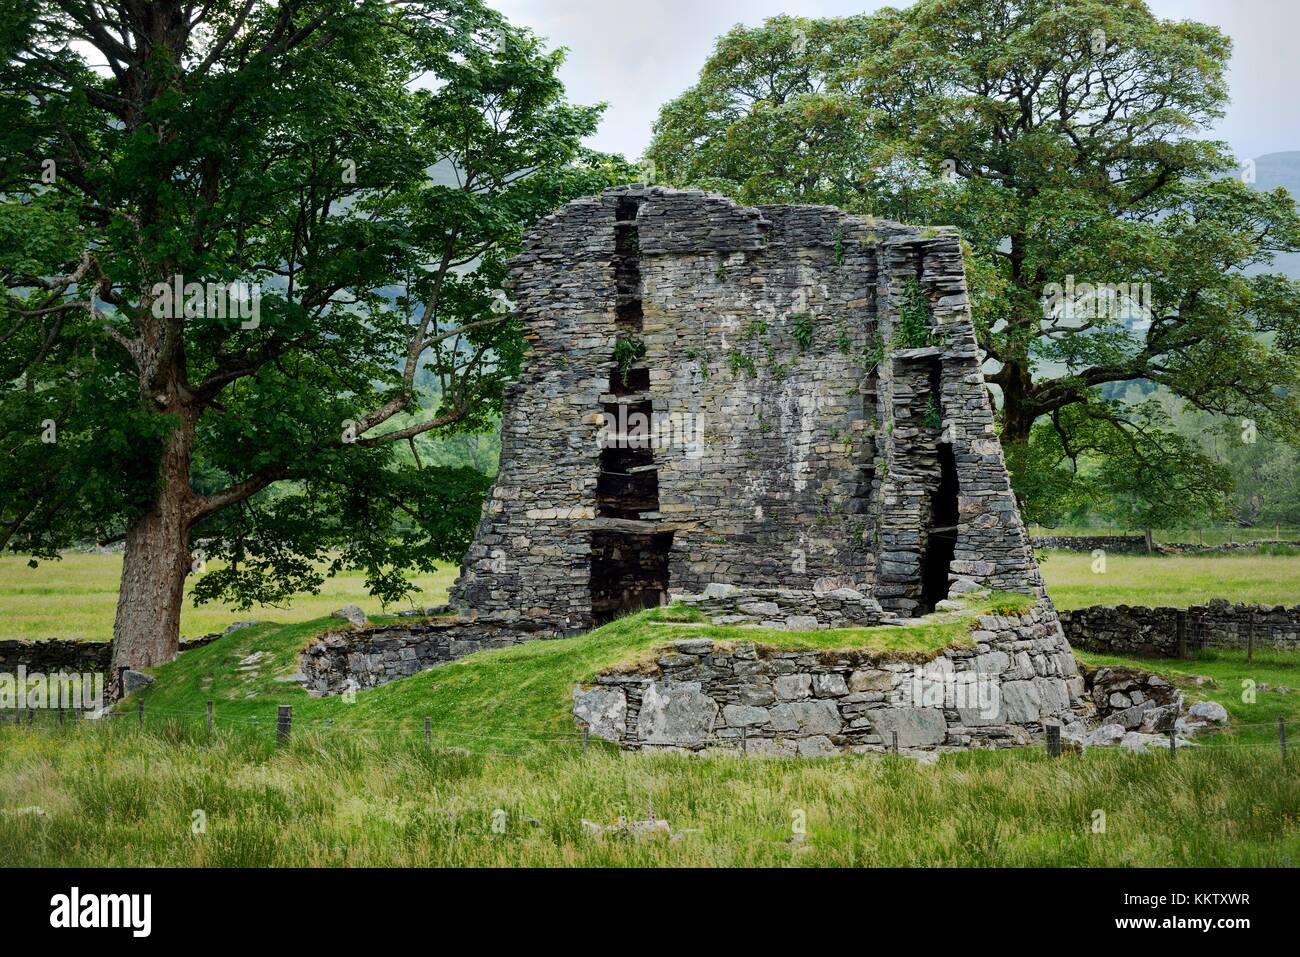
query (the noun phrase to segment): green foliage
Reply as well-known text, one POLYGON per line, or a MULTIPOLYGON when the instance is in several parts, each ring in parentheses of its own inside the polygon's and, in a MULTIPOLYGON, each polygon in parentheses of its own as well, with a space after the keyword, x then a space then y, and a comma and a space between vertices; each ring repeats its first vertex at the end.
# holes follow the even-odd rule
POLYGON ((493 429, 506 385, 517 374, 526 343, 509 309, 496 309, 506 265, 526 230, 562 203, 630 177, 625 162, 582 149, 602 109, 568 104, 557 76, 563 57, 476 0, 425 0, 397 5, 370 0, 318 0, 308 15, 292 5, 214 0, 199 18, 177 14, 105 24, 102 5, 75 13, 66 3, 42 0, 0 20, 0 342, 0 416, 8 453, 0 462, 0 544, 47 559, 78 541, 120 538, 167 502, 183 502, 184 535, 226 566, 195 594, 254 603, 321 586, 320 556, 331 555, 327 571, 363 569, 376 595, 395 600, 407 587, 404 571, 459 558, 478 515, 485 482, 435 455, 438 440, 493 429), (159 312, 155 285, 180 276, 189 283, 247 282, 261 291, 259 320, 159 312), (57 442, 41 441, 47 420, 56 424, 57 442), (54 182, 41 181, 46 159, 56 162, 54 182))
POLYGON ((621 381, 626 385, 629 381, 631 370, 646 354, 646 346, 643 340, 633 337, 623 337, 616 342, 613 355, 621 381))
POLYGON ((1159 383, 1202 410, 1236 419, 1249 416, 1276 437, 1300 434, 1300 284, 1270 272, 1274 254, 1300 251, 1300 215, 1290 194, 1256 192, 1232 175, 1238 166, 1225 144, 1206 136, 1226 108, 1230 40, 1213 25, 1156 18, 1141 0, 921 0, 905 8, 820 21, 779 15, 756 27, 737 26, 718 40, 695 85, 662 108, 649 152, 668 183, 714 188, 745 203, 816 202, 920 224, 955 224, 964 240, 973 314, 980 344, 990 357, 1007 449, 1027 443, 1033 423, 1071 406, 1104 401, 1097 386, 1142 380, 1159 383), (1045 312, 1044 297, 1070 275, 1082 282, 1150 284, 1150 312, 1132 319, 1108 314, 1073 322, 1045 312), (1105 46, 1093 51, 1094 30, 1102 31, 1105 46))
POLYGON ((813 317, 807 313, 798 313, 790 317, 793 322, 793 336, 801 352, 807 352, 811 347, 813 336, 813 317))
POLYGON ((936 396, 931 395, 928 400, 923 420, 924 427, 930 430, 935 431, 942 429, 942 412, 936 396))
POLYGON ((895 349, 920 348, 934 344, 931 306, 917 279, 911 278, 904 282, 898 298, 898 317, 894 332, 893 345, 895 349))
POLYGON ((884 344, 881 336, 878 331, 868 343, 864 353, 864 361, 868 370, 873 369, 883 361, 884 357, 884 344))
POLYGON ((734 377, 738 376, 743 372, 752 378, 757 375, 757 368, 754 359, 738 349, 732 349, 728 355, 728 366, 734 377))
POLYGON ((1074 407, 1037 426, 1025 451, 1019 448, 1007 460, 1021 497, 1022 512, 1030 523, 1054 525, 1089 511, 1123 527, 1146 530, 1212 524, 1226 514, 1231 481, 1227 469, 1202 452, 1191 440, 1175 431, 1163 409, 1155 401, 1126 407, 1095 402, 1089 408, 1074 407))

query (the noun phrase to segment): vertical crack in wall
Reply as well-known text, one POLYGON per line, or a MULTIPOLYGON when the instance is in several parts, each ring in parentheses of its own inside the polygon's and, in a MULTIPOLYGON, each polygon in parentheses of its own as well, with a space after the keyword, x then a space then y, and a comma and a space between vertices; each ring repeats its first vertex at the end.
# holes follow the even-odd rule
POLYGON ((601 398, 606 425, 606 447, 602 449, 596 493, 597 517, 607 522, 592 533, 591 594, 594 621, 599 625, 622 614, 662 604, 667 595, 672 533, 655 532, 659 509, 658 465, 654 455, 654 417, 648 366, 631 351, 632 344, 640 344, 644 315, 637 215, 642 201, 631 197, 621 199, 616 207, 614 268, 616 329, 621 347, 612 358, 609 392, 601 398))

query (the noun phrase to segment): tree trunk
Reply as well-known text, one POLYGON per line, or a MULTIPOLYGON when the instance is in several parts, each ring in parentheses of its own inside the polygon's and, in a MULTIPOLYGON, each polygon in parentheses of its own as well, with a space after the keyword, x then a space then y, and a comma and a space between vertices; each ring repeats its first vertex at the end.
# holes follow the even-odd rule
POLYGON ((169 436, 160 466, 158 495, 148 511, 132 520, 127 527, 124 562, 115 621, 110 685, 115 687, 122 668, 136 669, 164 664, 175 656, 179 642, 179 624, 186 577, 191 567, 189 535, 191 522, 190 464, 193 440, 193 423, 179 425, 169 436))
POLYGON ((1040 411, 1033 405, 1028 394, 1032 385, 1030 377, 1024 367, 1014 363, 1009 363, 996 380, 1002 391, 1001 440, 1005 444, 1022 445, 1028 443, 1032 427, 1040 411))

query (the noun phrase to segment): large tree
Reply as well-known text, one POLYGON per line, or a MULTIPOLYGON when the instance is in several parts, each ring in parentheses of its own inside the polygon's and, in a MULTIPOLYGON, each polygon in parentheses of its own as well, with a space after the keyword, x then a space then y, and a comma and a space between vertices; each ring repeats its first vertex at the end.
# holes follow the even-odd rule
POLYGON ((219 558, 224 566, 199 578, 199 597, 274 602, 342 567, 364 569, 373 593, 392 601, 409 589, 406 571, 463 554, 486 484, 475 469, 420 467, 414 437, 489 426, 525 346, 500 290, 505 262, 524 228, 557 206, 608 181, 607 165, 578 146, 598 120, 599 108, 569 105, 555 74, 562 58, 476 0, 118 0, 43 0, 0 7, 0 273, 5 281, 0 307, 0 544, 43 559, 78 541, 125 538, 125 558, 114 632, 114 668, 156 665, 175 654, 186 575, 219 558))
POLYGON ((649 153, 664 181, 719 189, 745 202, 816 202, 916 222, 957 225, 968 243, 975 321, 999 400, 1003 441, 1011 446, 1027 443, 1036 420, 1055 428, 1090 419, 1056 414, 1080 404, 1140 441, 1142 433, 1107 411, 1106 389, 1137 379, 1159 383, 1201 410, 1258 420, 1260 428, 1292 436, 1300 422, 1300 286, 1267 270, 1273 254, 1300 249, 1300 217, 1290 194, 1257 192, 1245 183, 1226 145, 1205 137, 1229 99, 1224 77, 1231 44, 1214 26, 1157 19, 1139 0, 920 0, 908 9, 826 21, 777 17, 756 28, 737 27, 719 40, 696 85, 662 109, 649 153), (1133 284, 1132 309, 1114 309, 1101 297, 1072 312, 1045 307, 1044 296, 1071 283, 1133 284))

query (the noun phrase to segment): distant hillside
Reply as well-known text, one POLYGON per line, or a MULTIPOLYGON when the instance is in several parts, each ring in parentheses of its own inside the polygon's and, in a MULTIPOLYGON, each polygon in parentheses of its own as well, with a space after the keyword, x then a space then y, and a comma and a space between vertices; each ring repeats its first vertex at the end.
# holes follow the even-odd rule
MULTIPOLYGON (((1273 190, 1280 186, 1285 188, 1300 201, 1300 151, 1287 151, 1267 154, 1256 159, 1256 181, 1253 188, 1265 191, 1273 190)), ((1248 270, 1252 274, 1263 272, 1282 272, 1292 279, 1300 279, 1300 253, 1278 255, 1270 268, 1248 270)))

